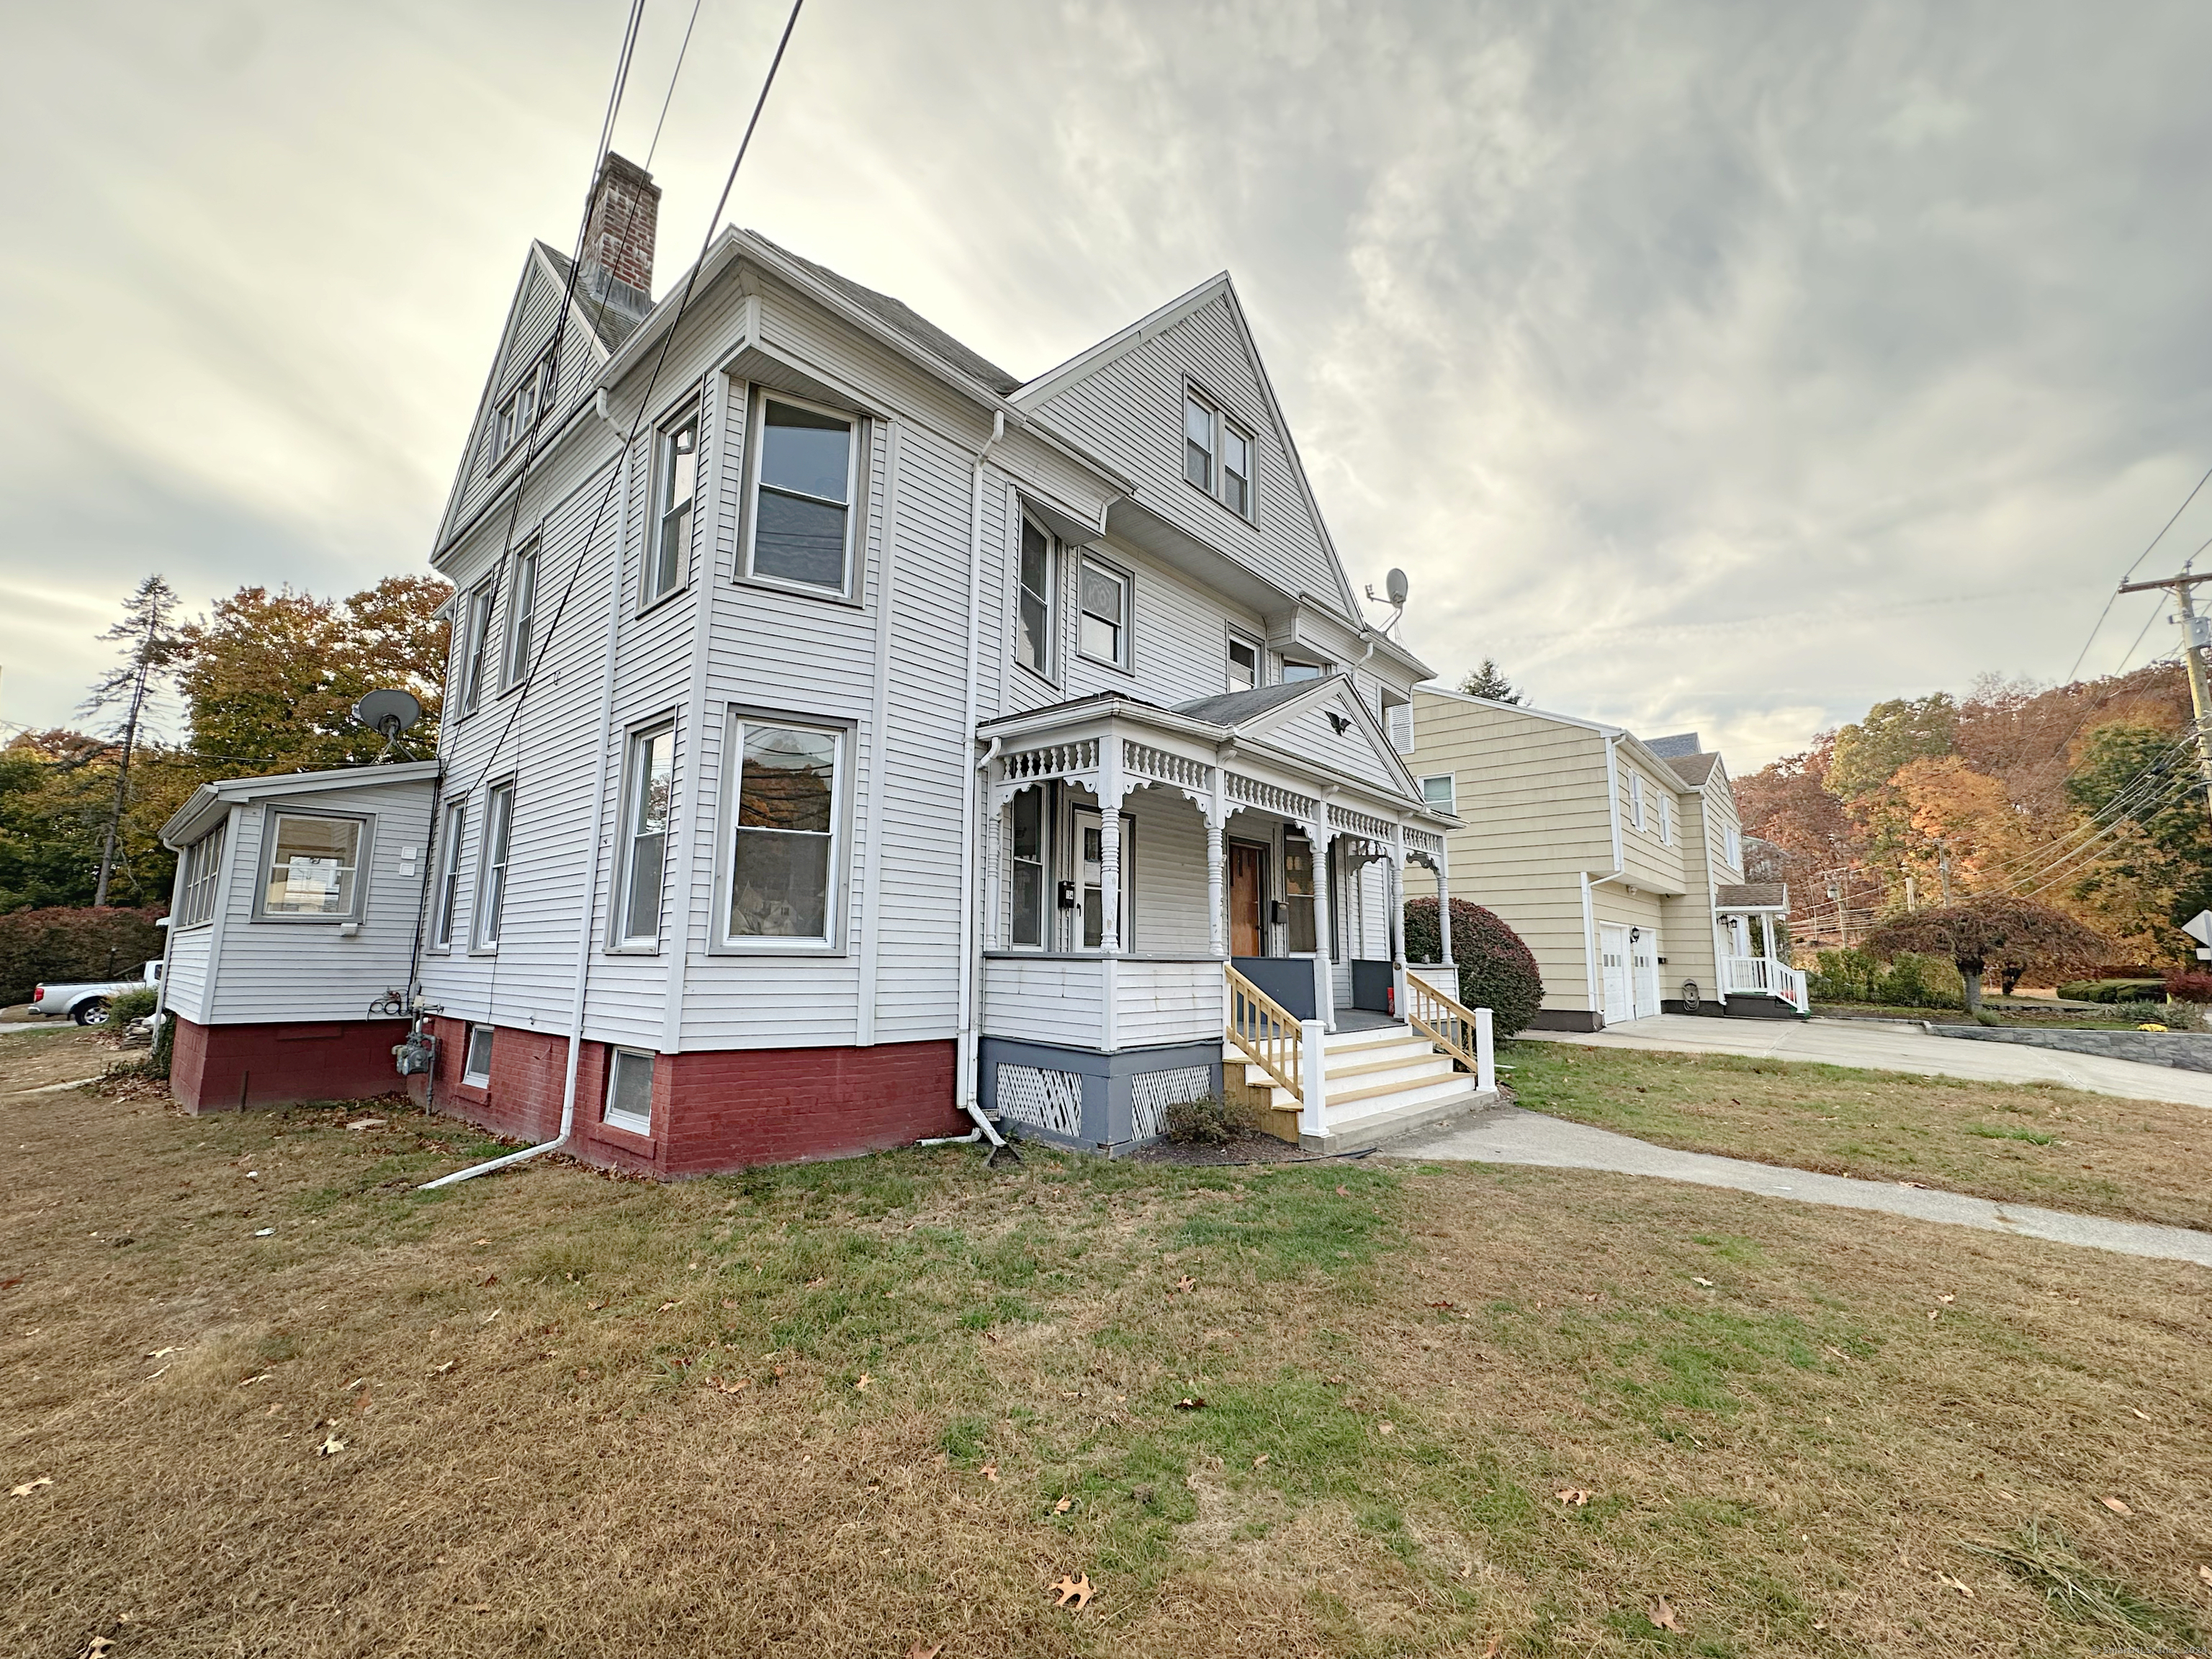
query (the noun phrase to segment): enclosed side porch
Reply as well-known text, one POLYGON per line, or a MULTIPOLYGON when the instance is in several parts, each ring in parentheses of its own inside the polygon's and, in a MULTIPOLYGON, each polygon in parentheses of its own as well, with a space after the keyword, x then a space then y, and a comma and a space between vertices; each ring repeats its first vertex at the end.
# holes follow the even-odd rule
MULTIPOLYGON (((981 859, 984 871, 978 1085, 981 1105, 1027 1133, 1110 1152, 1157 1137, 1176 1102, 1243 1090, 1252 1060, 1234 1041, 1239 996, 1318 1051, 1353 1042, 1413 1044, 1425 1062, 1434 1050, 1409 1029, 1401 919, 1405 864, 1427 862, 1443 880, 1443 836, 1409 819, 1412 803, 1344 778, 1304 775, 1245 751, 1224 759, 1220 730, 1161 731, 1168 710, 1133 716, 1126 703, 1044 732, 1004 737, 987 757, 981 859)), ((1436 1071, 1425 1064, 1374 1068, 1373 1090, 1436 1071)), ((1303 1106, 1287 1104, 1278 1132, 1299 1139, 1303 1106)), ((1294 1100, 1323 1097, 1302 1074, 1291 1079, 1294 1100)), ((1277 1082, 1261 1083, 1272 1114, 1277 1082)))

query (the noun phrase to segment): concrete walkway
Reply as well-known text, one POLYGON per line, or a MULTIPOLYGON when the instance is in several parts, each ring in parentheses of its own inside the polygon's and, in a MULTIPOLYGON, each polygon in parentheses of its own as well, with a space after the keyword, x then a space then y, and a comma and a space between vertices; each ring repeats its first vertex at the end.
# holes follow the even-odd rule
POLYGON ((2084 1216, 1881 1182, 1841 1177, 1656 1146, 1624 1135, 1509 1108, 1437 1131, 1420 1132, 1389 1144, 1384 1150, 1393 1157, 1605 1170, 1717 1187, 1798 1201, 1866 1210, 2082 1245, 2135 1255, 2185 1261, 2212 1268, 2212 1233, 2084 1216))
POLYGON ((1604 1048, 1725 1054, 2010 1083, 2049 1082, 2106 1095, 2212 1108, 2212 1075, 2125 1060, 2008 1044, 1987 1043, 1932 1036, 1902 1022, 1729 1019, 1663 1014, 1611 1025, 1596 1033, 1525 1030, 1522 1037, 1604 1048))

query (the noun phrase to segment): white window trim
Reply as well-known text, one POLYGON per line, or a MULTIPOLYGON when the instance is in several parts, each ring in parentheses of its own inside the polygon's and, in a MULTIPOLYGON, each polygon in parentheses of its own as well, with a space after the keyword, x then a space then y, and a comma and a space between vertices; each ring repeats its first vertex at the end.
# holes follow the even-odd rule
POLYGON ((1382 721, 1395 752, 1402 756, 1413 754, 1417 746, 1414 723, 1414 705, 1410 699, 1395 702, 1384 698, 1381 703, 1382 721))
POLYGON ((1074 634, 1078 655, 1083 659, 1128 674, 1134 674, 1135 580, 1132 570, 1086 550, 1076 562, 1074 634), (1093 568, 1120 582, 1123 597, 1123 619, 1120 632, 1121 660, 1101 657, 1082 648, 1082 575, 1085 569, 1093 568))
POLYGON ((1632 770, 1629 774, 1631 804, 1631 820, 1632 828, 1640 832, 1646 830, 1646 811, 1644 782, 1641 774, 1632 770))
POLYGON ((867 483, 872 463, 873 421, 853 411, 818 403, 756 384, 749 388, 743 467, 742 520, 736 578, 741 583, 835 603, 857 605, 866 540, 867 483), (843 586, 836 588, 757 572, 754 567, 755 539, 758 520, 759 472, 763 461, 766 404, 770 400, 848 423, 851 433, 848 453, 846 539, 843 586))
POLYGON ((1178 411, 1177 469, 1183 483, 1247 524, 1257 525, 1259 437, 1254 427, 1226 412, 1224 402, 1194 381, 1184 380, 1178 411), (1194 404, 1210 416, 1208 483, 1202 485, 1190 478, 1188 469, 1188 410, 1194 404), (1245 443, 1248 471, 1244 476, 1247 503, 1243 509, 1231 504, 1226 497, 1224 428, 1233 428, 1245 443))
POLYGON ((1726 826, 1724 836, 1723 857, 1729 866, 1741 872, 1742 868, 1741 834, 1738 826, 1726 826))
POLYGON ((538 609, 538 596, 542 574, 542 544, 534 538, 515 551, 509 563, 511 579, 506 585, 507 602, 502 619, 501 668, 501 693, 512 690, 521 684, 529 669, 529 653, 537 641, 526 635, 518 637, 517 625, 526 623, 534 635, 538 609), (526 567, 528 571, 528 582, 523 580, 526 567))
POLYGON ((1006 804, 1006 842, 1005 947, 1010 951, 1045 951, 1054 947, 1059 917, 1054 811, 1055 792, 1048 785, 1038 785, 1016 793, 1006 804), (1014 808, 1024 798, 1034 794, 1039 812, 1040 866, 1042 887, 1038 939, 1031 943, 1014 939, 1018 889, 1015 876, 1019 860, 1015 857, 1012 817, 1014 808))
POLYGON ((229 820, 227 817, 187 848, 180 863, 174 926, 179 930, 212 924, 218 908, 229 820))
POLYGON ((1293 667, 1312 668, 1316 671, 1313 675, 1306 677, 1304 683, 1328 678, 1335 665, 1325 659, 1291 657, 1278 652, 1275 655, 1276 678, 1274 684, 1292 684, 1287 671, 1293 667))
POLYGON ((1675 842, 1671 793, 1662 788, 1658 792, 1659 821, 1659 834, 1662 845, 1672 847, 1675 842))
POLYGON ((617 882, 611 905, 609 950, 621 954, 657 954, 661 951, 668 897, 667 871, 677 805, 674 797, 674 720, 665 719, 631 730, 626 738, 624 769, 617 830, 620 843, 617 861, 617 882), (654 916, 654 931, 650 935, 628 933, 627 909, 637 839, 634 826, 635 815, 641 796, 640 770, 645 745, 651 740, 665 738, 670 744, 671 827, 664 835, 660 902, 654 916))
POLYGON ((1425 775, 1419 781, 1424 801, 1432 806, 1438 805, 1429 795, 1428 784, 1440 779, 1447 784, 1448 799, 1441 809, 1456 815, 1456 783, 1455 773, 1448 773, 1425 775))
POLYGON ((460 908, 460 860, 466 825, 467 802, 465 797, 446 803, 440 828, 445 843, 440 848, 435 887, 433 896, 431 940, 428 950, 447 954, 453 949, 460 908))
POLYGON ((375 817, 370 814, 270 805, 264 808, 251 920, 257 923, 292 926, 330 926, 359 922, 364 915, 371 870, 375 817), (356 845, 352 906, 344 912, 304 914, 269 913, 264 908, 281 820, 289 817, 349 821, 360 826, 356 845))
POLYGON ((602 1123, 623 1132, 646 1137, 652 1135, 653 1096, 656 1056, 652 1051, 624 1047, 609 1048, 602 1109, 602 1123), (613 1103, 619 1060, 623 1059, 641 1062, 647 1067, 647 1109, 643 1117, 616 1107, 613 1103))
POLYGON ((1062 551, 1060 539, 1033 516, 1024 512, 1019 516, 1018 526, 1034 528, 1046 538, 1045 585, 1041 595, 1044 606, 1044 663, 1035 666, 1020 660, 1022 637, 1021 604, 1030 591, 1021 580, 1024 555, 1018 531, 1016 538, 1012 574, 1013 600, 1009 608, 1012 633, 1010 654, 1014 665, 1056 689, 1059 685, 1060 574, 1062 551))
POLYGON ((461 1080, 464 1084, 479 1087, 488 1086, 491 1078, 489 1071, 478 1073, 469 1069, 473 1059, 474 1040, 476 1034, 480 1031, 489 1035, 491 1040, 487 1045, 488 1049, 495 1045, 496 1027, 487 1024, 471 1022, 464 1038, 461 1080))
POLYGON ((845 866, 850 848, 854 728, 848 723, 752 708, 732 708, 726 727, 720 830, 711 901, 714 907, 709 931, 708 953, 737 956, 788 955, 817 957, 845 955, 848 945, 846 908, 852 885, 845 866), (746 726, 774 726, 823 733, 836 739, 825 915, 826 938, 735 935, 727 933, 730 887, 734 872, 744 733, 746 726))
POLYGON ((1229 683, 1229 647, 1242 646, 1253 653, 1253 678, 1250 689, 1257 690, 1266 683, 1267 653, 1264 642, 1256 637, 1233 627, 1226 629, 1224 660, 1224 689, 1231 691, 1246 689, 1229 683))
POLYGON ((479 831, 479 850, 471 912, 471 951, 477 954, 495 954, 499 947, 499 936, 503 931, 505 902, 510 892, 513 860, 515 781, 511 778, 490 786, 485 792, 485 806, 479 831), (502 829, 500 856, 495 864, 492 857, 493 836, 498 804, 503 795, 507 807, 506 821, 502 829), (487 903, 488 885, 495 870, 500 882, 499 902, 495 906, 487 903), (495 931, 488 937, 485 924, 490 922, 495 931))
POLYGON ((690 589, 698 548, 706 473, 706 428, 702 401, 695 394, 689 394, 655 424, 649 460, 646 534, 641 561, 638 612, 642 613, 690 589), (671 450, 675 438, 687 425, 693 428, 693 472, 688 529, 679 568, 665 588, 654 586, 666 506, 663 499, 672 477, 671 450))
POLYGON ((499 585, 495 572, 469 589, 464 603, 461 641, 459 716, 465 719, 483 706, 491 628, 499 585))

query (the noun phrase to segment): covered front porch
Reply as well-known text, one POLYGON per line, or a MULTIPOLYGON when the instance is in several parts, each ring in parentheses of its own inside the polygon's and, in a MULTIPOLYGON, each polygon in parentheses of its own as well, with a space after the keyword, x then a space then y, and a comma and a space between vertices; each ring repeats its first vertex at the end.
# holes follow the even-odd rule
MULTIPOLYGON (((1421 801, 1372 716, 1343 680, 1267 688, 1169 710, 1115 696, 1086 700, 987 724, 981 857, 985 872, 977 1079, 981 1105, 1025 1133, 1111 1152, 1158 1136, 1174 1103, 1245 1090, 1249 1056, 1237 1042, 1238 998, 1264 1014, 1272 1042, 1290 1030, 1317 1053, 1360 1038, 1413 1042, 1401 922, 1405 865, 1425 862, 1446 884, 1442 820, 1421 801)), ((1267 1077, 1261 1113, 1291 1139, 1310 1134, 1308 1096, 1326 1120, 1327 1079, 1295 1072, 1285 1083, 1267 1077)))
POLYGON ((1805 1016, 1810 1010, 1805 975, 1784 961, 1778 946, 1778 932, 1790 911, 1786 883, 1723 884, 1716 890, 1715 914, 1720 991, 1725 1014, 1741 1018, 1787 1018, 1805 1016))

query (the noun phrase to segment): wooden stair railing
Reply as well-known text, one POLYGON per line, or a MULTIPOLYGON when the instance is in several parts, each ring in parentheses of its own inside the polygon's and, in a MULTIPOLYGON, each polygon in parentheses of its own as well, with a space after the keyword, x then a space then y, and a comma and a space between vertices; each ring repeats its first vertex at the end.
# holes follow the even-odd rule
POLYGON ((1486 1073, 1482 1051, 1486 1046, 1478 1014, 1410 973, 1405 975, 1407 990, 1407 1019, 1411 1026, 1480 1079, 1486 1073))
POLYGON ((1277 1085, 1304 1103, 1304 1035, 1300 1021, 1237 969, 1224 963, 1229 1005, 1225 1036, 1255 1064, 1261 1067, 1277 1085))

